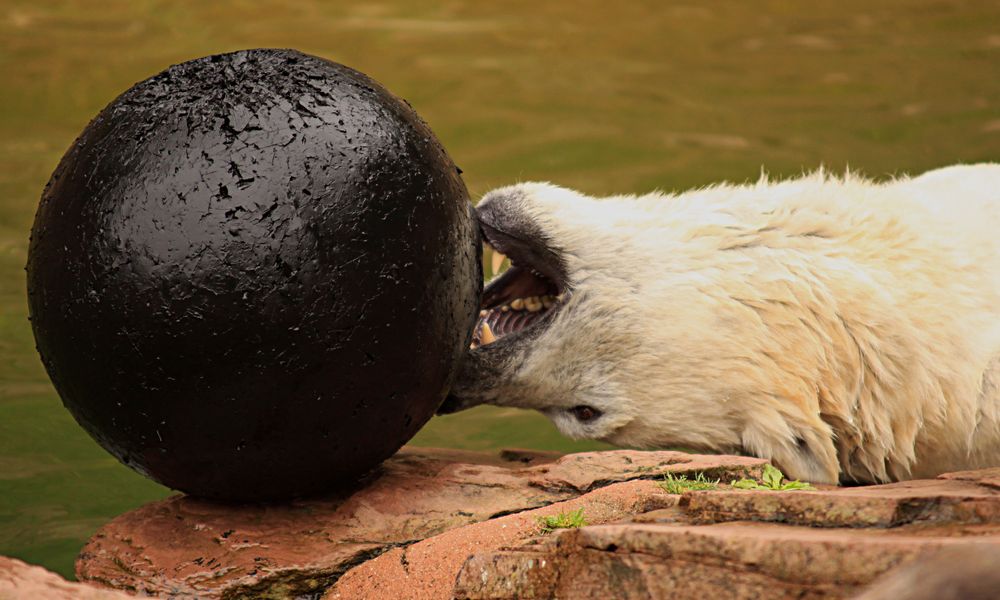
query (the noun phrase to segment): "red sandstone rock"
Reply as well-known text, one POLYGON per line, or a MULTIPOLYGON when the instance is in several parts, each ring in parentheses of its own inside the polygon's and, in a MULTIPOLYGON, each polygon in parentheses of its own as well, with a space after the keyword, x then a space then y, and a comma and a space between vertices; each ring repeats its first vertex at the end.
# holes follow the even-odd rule
POLYGON ((678 497, 667 494, 655 483, 648 481, 633 481, 609 485, 572 500, 451 530, 404 548, 396 548, 347 572, 323 598, 328 599, 385 598, 405 598, 417 600, 451 599, 456 576, 466 559, 474 553, 497 549, 538 536, 542 532, 538 518, 582 509, 588 524, 598 524, 619 520, 633 515, 676 504, 678 497))
POLYGON ((244 506, 222 505, 180 496, 145 506, 116 518, 100 530, 85 546, 76 564, 79 579, 114 588, 162 596, 235 597, 283 597, 321 592, 331 586, 347 570, 385 552, 466 525, 571 499, 616 482, 661 477, 664 472, 704 472, 729 479, 758 475, 764 461, 744 457, 691 455, 674 452, 615 451, 577 454, 559 458, 549 454, 507 452, 499 456, 468 452, 407 448, 385 463, 380 471, 356 488, 334 495, 276 506, 244 506))
POLYGON ((908 481, 884 485, 820 490, 761 493, 739 490, 704 491, 687 493, 682 504, 693 522, 714 522, 736 520, 761 520, 822 527, 892 527, 910 523, 956 522, 973 523, 995 522, 1000 518, 1000 489, 988 483, 994 476, 991 471, 982 471, 982 479, 975 480, 969 471, 964 479, 948 474, 936 479, 908 481))
POLYGON ((952 588, 987 597, 1000 597, 991 569, 1000 553, 1000 468, 947 474, 935 479, 876 486, 785 492, 735 490, 724 484, 717 490, 671 495, 649 480, 668 472, 704 473, 724 480, 760 475, 763 461, 748 458, 622 451, 556 456, 514 452, 496 455, 408 448, 357 489, 334 496, 278 506, 223 506, 180 497, 149 505, 112 521, 90 541, 77 563, 81 578, 161 596, 182 597, 271 598, 326 592, 325 598, 596 598, 848 598, 887 573, 888 579, 865 592, 874 600, 934 589, 940 599, 952 588), (583 509, 590 526, 540 536, 537 516, 583 509), (925 558, 930 566, 906 567, 925 558), (949 560, 942 549, 961 553, 949 560))
POLYGON ((1000 527, 978 536, 955 537, 952 529, 894 530, 816 529, 769 523, 740 522, 697 526, 674 524, 625 524, 588 527, 561 535, 557 544, 473 556, 461 569, 453 595, 459 599, 494 600, 513 598, 639 598, 662 597, 687 598, 848 598, 879 576, 898 565, 932 553, 947 545, 1000 550, 1000 527))
POLYGON ((0 556, 0 600, 130 600, 136 597, 119 591, 100 589, 85 584, 68 582, 58 575, 38 566, 33 566, 16 559, 0 556))
MULTIPOLYGON (((948 548, 992 556, 1000 555, 1000 496, 996 485, 998 469, 945 475, 937 479, 876 486, 807 492, 738 491, 729 489, 684 493, 676 506, 639 515, 632 523, 591 527, 565 533, 547 542, 474 555, 465 563, 457 579, 454 597, 472 600, 520 598, 666 597, 683 598, 848 598, 891 569, 948 548)), ((983 577, 977 590, 1000 597, 1000 590, 983 577)), ((907 597, 886 595, 873 598, 907 597)), ((948 580, 944 571, 938 579, 948 580)))

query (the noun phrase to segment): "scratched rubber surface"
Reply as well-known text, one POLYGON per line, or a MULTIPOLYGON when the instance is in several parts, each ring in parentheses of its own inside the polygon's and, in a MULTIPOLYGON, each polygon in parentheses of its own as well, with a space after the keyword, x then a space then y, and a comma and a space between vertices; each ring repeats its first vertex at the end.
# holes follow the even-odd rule
POLYGON ((88 126, 58 166, 44 194, 34 224, 28 262, 29 308, 41 358, 66 407, 100 444, 127 465, 172 488, 202 496, 232 500, 272 500, 319 492, 352 480, 392 454, 430 418, 450 384, 459 358, 469 343, 482 285, 478 232, 464 184, 440 143, 412 109, 367 77, 341 65, 288 50, 258 50, 209 57, 178 65, 134 86, 110 104, 88 126))

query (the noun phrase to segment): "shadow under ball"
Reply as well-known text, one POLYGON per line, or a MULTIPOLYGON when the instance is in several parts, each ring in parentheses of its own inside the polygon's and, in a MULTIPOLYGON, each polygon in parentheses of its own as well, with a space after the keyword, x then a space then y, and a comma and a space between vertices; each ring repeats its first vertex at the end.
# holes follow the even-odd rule
POLYGON ((29 309, 39 354, 64 404, 89 434, 123 463, 165 485, 197 496, 240 501, 274 500, 317 493, 352 481, 391 455, 424 425, 444 398, 470 340, 483 286, 478 229, 460 173, 426 124, 408 106, 365 75, 338 64, 290 50, 249 50, 184 62, 134 86, 102 110, 63 157, 44 192, 33 226, 27 268, 29 309))

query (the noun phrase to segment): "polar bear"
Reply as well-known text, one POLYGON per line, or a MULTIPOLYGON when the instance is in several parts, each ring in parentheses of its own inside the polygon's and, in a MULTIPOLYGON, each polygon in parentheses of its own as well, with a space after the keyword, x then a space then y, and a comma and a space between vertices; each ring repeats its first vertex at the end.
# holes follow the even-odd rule
POLYGON ((512 266, 487 286, 473 344, 441 413, 485 403, 536 409, 549 416, 564 435, 641 448, 683 447, 708 451, 745 453, 771 460, 789 476, 815 482, 882 482, 930 476, 946 471, 1000 465, 1000 163, 942 168, 916 177, 876 183, 854 175, 832 176, 821 171, 794 180, 718 185, 683 193, 597 198, 545 183, 522 183, 488 192, 477 207, 485 243, 511 258, 512 266))

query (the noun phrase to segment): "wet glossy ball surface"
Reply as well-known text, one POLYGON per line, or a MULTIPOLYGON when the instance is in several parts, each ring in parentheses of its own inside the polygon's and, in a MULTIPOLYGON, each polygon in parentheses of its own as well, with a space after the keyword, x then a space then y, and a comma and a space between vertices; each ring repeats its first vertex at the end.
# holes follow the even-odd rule
POLYGON ((290 50, 256 50, 205 58, 178 65, 131 88, 101 112, 64 156, 43 195, 32 232, 28 263, 29 305, 38 351, 65 405, 95 439, 122 462, 177 490, 227 500, 268 500, 317 493, 356 478, 393 453, 426 422, 443 399, 469 341, 482 287, 477 230, 464 186, 456 168, 429 129, 409 107, 366 76, 337 64, 290 50))

